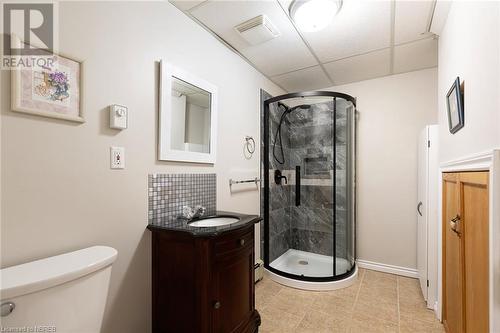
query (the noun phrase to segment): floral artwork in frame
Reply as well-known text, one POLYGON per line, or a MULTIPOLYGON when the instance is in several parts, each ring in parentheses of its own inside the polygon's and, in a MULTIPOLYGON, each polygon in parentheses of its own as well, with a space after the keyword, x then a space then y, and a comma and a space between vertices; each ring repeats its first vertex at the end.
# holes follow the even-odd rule
POLYGON ((80 122, 84 122, 81 105, 81 92, 82 62, 74 60, 58 54, 51 54, 47 53, 47 57, 52 61, 46 61, 44 66, 38 67, 22 67, 12 70, 12 110, 19 112, 48 117, 80 122))

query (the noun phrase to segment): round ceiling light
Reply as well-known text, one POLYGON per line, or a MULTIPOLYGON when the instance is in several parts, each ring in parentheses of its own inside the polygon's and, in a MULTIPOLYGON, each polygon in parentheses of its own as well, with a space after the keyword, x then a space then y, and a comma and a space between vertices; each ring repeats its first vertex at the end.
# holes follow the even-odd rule
POLYGON ((342 6, 342 0, 294 0, 291 4, 289 10, 291 17, 300 30, 306 32, 312 32, 321 30, 327 27, 332 22, 334 17, 338 12, 342 6))

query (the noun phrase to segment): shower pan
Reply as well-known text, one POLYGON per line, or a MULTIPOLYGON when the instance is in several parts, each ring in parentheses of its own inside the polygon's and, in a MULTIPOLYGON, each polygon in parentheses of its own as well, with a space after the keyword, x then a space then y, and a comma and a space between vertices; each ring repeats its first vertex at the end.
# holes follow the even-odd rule
POLYGON ((346 94, 326 91, 314 91, 287 94, 263 100, 263 124, 262 159, 263 187, 262 214, 264 218, 263 230, 264 236, 262 249, 264 254, 264 266, 273 280, 297 288, 313 290, 331 290, 345 287, 354 283, 357 273, 355 261, 355 189, 356 99, 346 94))

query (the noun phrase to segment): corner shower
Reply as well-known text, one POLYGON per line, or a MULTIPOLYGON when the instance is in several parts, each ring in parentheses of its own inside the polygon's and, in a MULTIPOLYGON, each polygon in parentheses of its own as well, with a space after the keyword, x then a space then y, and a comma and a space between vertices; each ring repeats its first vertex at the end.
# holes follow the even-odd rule
POLYGON ((262 159, 263 187, 262 214, 264 218, 263 230, 264 238, 263 245, 264 265, 271 278, 281 283, 294 287, 313 290, 326 290, 344 287, 353 282, 357 274, 355 262, 355 186, 356 100, 347 94, 326 91, 313 91, 287 94, 263 100, 263 122, 262 159))

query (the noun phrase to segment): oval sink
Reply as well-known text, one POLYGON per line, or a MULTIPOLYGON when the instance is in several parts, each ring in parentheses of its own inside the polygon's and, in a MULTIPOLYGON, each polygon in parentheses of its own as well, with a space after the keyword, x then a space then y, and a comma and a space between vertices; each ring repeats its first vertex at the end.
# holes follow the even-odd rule
POLYGON ((190 226, 197 227, 214 227, 227 225, 232 224, 239 221, 240 219, 236 217, 230 216, 220 216, 218 217, 212 217, 200 219, 189 223, 190 226))

